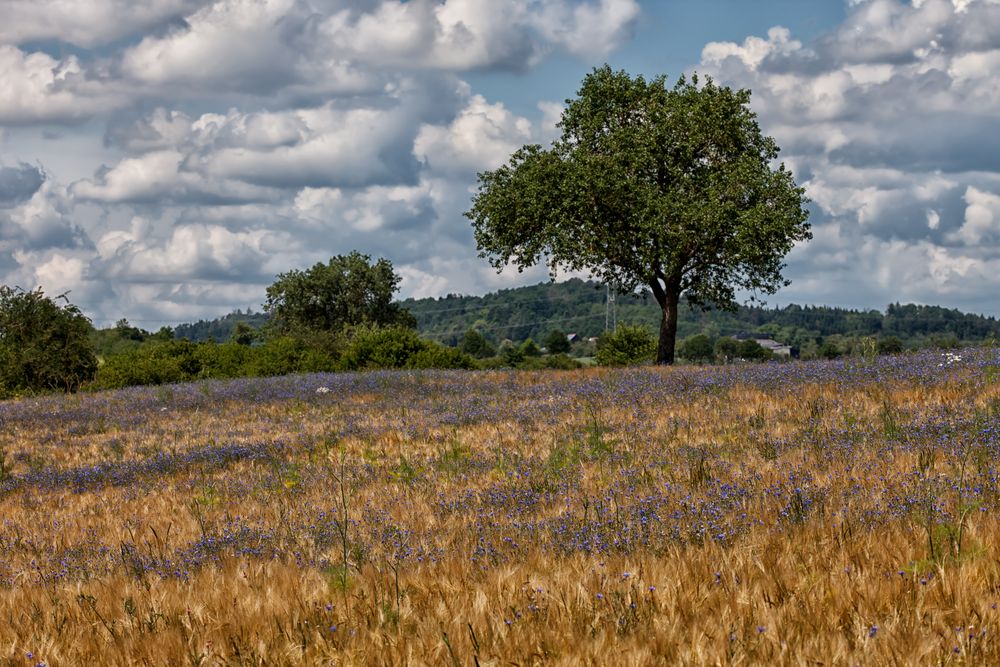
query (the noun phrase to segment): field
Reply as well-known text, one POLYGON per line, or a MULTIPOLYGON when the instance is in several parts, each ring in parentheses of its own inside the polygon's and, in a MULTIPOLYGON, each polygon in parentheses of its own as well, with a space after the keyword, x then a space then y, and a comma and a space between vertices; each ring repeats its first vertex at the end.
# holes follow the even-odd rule
POLYGON ((314 665, 1000 664, 1000 479, 1000 351, 985 349, 832 362, 533 373, 386 372, 214 382, 18 400, 0 404, 0 503, 0 661, 14 665, 314 665))

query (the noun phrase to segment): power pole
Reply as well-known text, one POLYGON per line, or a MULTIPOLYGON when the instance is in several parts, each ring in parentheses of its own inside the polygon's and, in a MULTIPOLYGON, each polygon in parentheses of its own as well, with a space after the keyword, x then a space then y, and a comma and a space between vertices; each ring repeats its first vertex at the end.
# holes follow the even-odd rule
POLYGON ((605 331, 615 331, 617 323, 616 300, 616 295, 609 284, 606 284, 606 314, 605 331))

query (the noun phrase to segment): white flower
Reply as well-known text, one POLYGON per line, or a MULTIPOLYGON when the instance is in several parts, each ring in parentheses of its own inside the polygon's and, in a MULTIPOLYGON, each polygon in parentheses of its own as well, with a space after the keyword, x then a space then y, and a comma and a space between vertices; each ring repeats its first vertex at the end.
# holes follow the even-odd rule
POLYGON ((325 394, 330 392, 331 391, 328 387, 322 386, 321 386, 316 389, 316 393, 319 394, 325 394))

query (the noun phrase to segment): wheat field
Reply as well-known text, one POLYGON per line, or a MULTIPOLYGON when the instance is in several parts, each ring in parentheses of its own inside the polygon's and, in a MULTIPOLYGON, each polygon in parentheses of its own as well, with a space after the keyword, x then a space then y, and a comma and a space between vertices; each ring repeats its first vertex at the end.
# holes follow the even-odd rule
POLYGON ((769 665, 1000 664, 1000 522, 1000 351, 986 348, 833 362, 557 372, 382 372, 213 382, 17 400, 0 404, 0 659, 11 665, 769 665))

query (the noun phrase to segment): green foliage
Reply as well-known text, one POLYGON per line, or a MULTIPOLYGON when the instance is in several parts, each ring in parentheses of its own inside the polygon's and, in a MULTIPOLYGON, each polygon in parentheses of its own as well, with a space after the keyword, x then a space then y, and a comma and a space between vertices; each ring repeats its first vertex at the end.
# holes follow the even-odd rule
POLYGON ((260 332, 246 322, 242 321, 236 323, 229 340, 239 345, 246 346, 252 345, 260 339, 260 332))
POLYGON ((337 332, 353 326, 394 326, 409 327, 415 324, 411 315, 391 300, 401 278, 394 273, 391 262, 383 258, 372 264, 370 256, 354 251, 347 255, 339 255, 330 259, 327 264, 318 263, 310 269, 303 271, 295 270, 279 275, 274 283, 267 288, 267 297, 264 306, 271 318, 269 325, 278 334, 297 333, 301 331, 337 332))
POLYGON ((173 331, 170 337, 185 338, 197 342, 211 340, 218 342, 223 342, 231 339, 235 329, 240 323, 244 323, 259 331, 268 323, 268 316, 264 313, 244 312, 239 309, 222 317, 211 320, 200 320, 194 323, 178 325, 173 331))
MULTIPOLYGON (((842 340, 870 336, 882 339, 899 338, 904 349, 930 347, 934 335, 953 334, 963 343, 984 341, 990 337, 1000 338, 1000 323, 994 318, 929 306, 890 305, 885 312, 793 304, 783 307, 741 306, 732 311, 711 308, 704 310, 680 307, 678 318, 678 337, 684 339, 701 332, 714 339, 743 332, 768 333, 777 341, 800 349, 804 357, 814 356, 819 346, 816 340, 839 334, 842 340)), ((571 330, 583 339, 602 334, 605 324, 605 294, 603 285, 574 278, 564 281, 502 290, 482 296, 456 296, 403 301, 402 305, 416 317, 420 334, 451 344, 460 344, 461 333, 472 327, 487 336, 504 337, 519 342, 531 337, 537 341, 547 341, 552 321, 572 322, 571 330)), ((617 301, 618 320, 646 326, 655 331, 661 320, 660 308, 648 293, 642 294, 619 294, 617 301)))
POLYGON ((54 300, 45 296, 41 288, 31 291, 0 285, 0 394, 24 391, 52 390, 75 391, 84 383, 92 379, 97 369, 98 361, 91 338, 92 327, 88 318, 63 295, 55 298, 66 301, 61 306, 54 300))
POLYGON ((520 349, 521 354, 525 357, 536 357, 541 356, 542 352, 538 345, 530 338, 529 338, 521 344, 520 349))
POLYGON ((461 369, 470 370, 478 368, 473 358, 457 349, 440 345, 436 343, 424 341, 425 347, 411 356, 407 362, 407 367, 418 369, 461 369))
POLYGON ((520 348, 510 340, 505 340, 500 345, 497 356, 502 360, 503 365, 513 367, 524 361, 524 354, 520 348))
POLYGON ((641 285, 650 288, 662 312, 657 360, 665 364, 673 361, 679 298, 685 293, 692 304, 733 307, 736 287, 771 294, 784 284, 782 259, 796 242, 810 238, 804 194, 783 165, 771 168, 779 152, 774 140, 761 134, 747 92, 682 78, 670 89, 662 76, 651 81, 603 66, 586 76, 575 100, 569 100, 561 119, 562 137, 547 150, 538 145, 526 145, 514 153, 506 166, 479 174, 480 187, 469 212, 480 251, 499 270, 511 263, 523 269, 546 258, 552 269, 588 270, 606 283, 629 294, 641 285))
POLYGON ((714 351, 716 360, 722 363, 726 363, 734 361, 739 358, 740 352, 740 346, 738 341, 730 337, 722 337, 715 342, 714 351))
POLYGON ((711 340, 705 334, 697 334, 686 339, 682 344, 680 348, 680 356, 689 361, 697 363, 704 363, 711 362, 715 356, 715 352, 711 340))
POLYGON ((904 349, 904 344, 897 336, 886 336, 877 340, 877 351, 880 355, 901 353, 904 349))
POLYGON ((620 325, 615 331, 607 334, 599 339, 597 347, 596 362, 601 365, 615 366, 632 365, 651 361, 656 350, 656 343, 648 329, 638 326, 620 325))
POLYGON ((386 328, 370 328, 360 327, 352 333, 351 340, 341 359, 341 366, 348 370, 359 370, 369 368, 401 368, 406 367, 410 359, 425 349, 425 342, 412 330, 400 327, 386 328))
POLYGON ((581 364, 567 355, 561 353, 535 357, 526 357, 515 366, 522 370, 570 370, 580 368, 581 364))
POLYGON ((187 381, 197 378, 201 369, 201 363, 196 353, 197 345, 188 341, 172 341, 148 344, 107 359, 98 370, 95 383, 96 388, 106 389, 137 385, 155 385, 187 381))
POLYGON ((189 381, 208 378, 233 378, 251 376, 268 376, 302 372, 332 371, 337 369, 337 360, 318 348, 306 346, 299 338, 282 337, 269 340, 266 344, 252 347, 233 342, 218 344, 212 342, 194 343, 186 340, 154 341, 107 359, 99 369, 94 384, 95 388, 116 388, 139 385, 155 385, 189 381))
POLYGON ((739 358, 748 361, 764 361, 773 358, 773 353, 760 345, 756 340, 748 339, 739 343, 738 353, 739 358))
POLYGON ((471 356, 480 359, 492 356, 496 354, 496 350, 482 334, 474 329, 470 328, 465 333, 459 345, 459 350, 463 353, 471 356))
POLYGON ((822 358, 827 359, 836 359, 842 355, 842 351, 838 345, 832 340, 827 340, 823 342, 818 351, 818 355, 822 358))
POLYGON ((391 327, 378 329, 360 328, 354 332, 350 343, 344 352, 340 364, 343 369, 356 370, 370 368, 458 368, 471 369, 476 367, 475 361, 468 355, 458 350, 420 339, 413 330, 401 327, 391 327))
POLYGON ((544 340, 544 345, 550 354, 566 354, 572 349, 566 333, 556 328, 548 334, 544 340))

